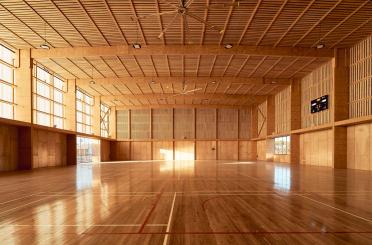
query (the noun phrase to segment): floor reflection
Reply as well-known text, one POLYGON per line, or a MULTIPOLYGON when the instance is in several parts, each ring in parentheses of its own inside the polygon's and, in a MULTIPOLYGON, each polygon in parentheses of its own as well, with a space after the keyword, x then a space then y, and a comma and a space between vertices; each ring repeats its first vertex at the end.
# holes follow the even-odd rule
POLYGON ((280 190, 290 190, 291 186, 291 171, 290 167, 286 166, 281 166, 275 165, 274 168, 274 181, 275 183, 274 188, 280 190))

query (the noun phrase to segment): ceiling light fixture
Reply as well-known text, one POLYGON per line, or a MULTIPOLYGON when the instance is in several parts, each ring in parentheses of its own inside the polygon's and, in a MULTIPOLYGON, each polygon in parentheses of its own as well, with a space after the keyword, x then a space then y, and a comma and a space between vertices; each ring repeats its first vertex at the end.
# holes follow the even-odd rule
POLYGON ((321 43, 317 44, 316 48, 319 49, 321 49, 325 47, 325 44, 324 43, 321 43))
POLYGON ((156 84, 156 81, 152 80, 151 83, 152 84, 156 84))
POLYGON ((44 49, 49 50, 50 48, 51 47, 47 44, 47 40, 46 27, 46 22, 44 22, 44 44, 43 42, 40 46, 41 49, 44 49))
POLYGON ((93 80, 91 80, 90 83, 91 84, 93 85, 97 83, 93 80))
POLYGON ((137 43, 133 43, 135 44, 132 44, 132 47, 135 49, 141 49, 141 44, 137 43))
POLYGON ((224 48, 225 46, 225 49, 229 49, 233 48, 233 45, 231 44, 225 44, 224 48))
POLYGON ((211 81, 211 84, 216 84, 218 82, 214 81, 211 81))

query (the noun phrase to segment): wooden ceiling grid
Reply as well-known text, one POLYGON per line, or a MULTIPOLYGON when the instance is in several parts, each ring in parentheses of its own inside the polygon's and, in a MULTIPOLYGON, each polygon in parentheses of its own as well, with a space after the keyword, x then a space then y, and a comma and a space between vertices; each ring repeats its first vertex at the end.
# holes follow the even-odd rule
MULTIPOLYGON (((181 17, 166 32, 163 39, 156 38, 159 34, 173 19, 173 15, 154 16, 135 21, 130 17, 166 12, 174 9, 166 1, 176 4, 176 0, 44 0, 5 0, 0 2, 0 41, 18 48, 37 48, 46 36, 49 46, 58 48, 67 47, 130 45, 137 42, 143 45, 164 45, 179 44, 222 45, 227 43, 256 46, 287 47, 314 47, 320 41, 325 43, 328 48, 350 46, 372 32, 372 1, 366 0, 268 0, 241 1, 240 6, 204 9, 209 5, 222 2, 218 0, 194 0, 189 11, 216 26, 224 27, 225 31, 222 35, 191 18, 187 19, 191 31, 187 31, 181 17)), ((163 99, 122 99, 118 101, 106 101, 111 104, 136 105, 176 103, 211 104, 225 104, 242 103, 231 98, 207 99, 194 97, 202 93, 206 97, 215 93, 261 95, 273 94, 284 87, 279 84, 250 84, 227 82, 209 83, 216 77, 245 77, 286 78, 301 77, 329 59, 325 57, 293 57, 265 55, 229 54, 159 54, 146 55, 117 55, 86 57, 65 57, 41 58, 36 60, 68 79, 83 79, 120 78, 115 83, 101 84, 85 84, 80 86, 93 94, 100 96, 150 94, 169 94, 182 89, 180 81, 151 84, 151 79, 146 83, 125 84, 125 78, 136 77, 187 77, 210 77, 210 81, 189 84, 189 88, 203 87, 189 98, 163 99)))

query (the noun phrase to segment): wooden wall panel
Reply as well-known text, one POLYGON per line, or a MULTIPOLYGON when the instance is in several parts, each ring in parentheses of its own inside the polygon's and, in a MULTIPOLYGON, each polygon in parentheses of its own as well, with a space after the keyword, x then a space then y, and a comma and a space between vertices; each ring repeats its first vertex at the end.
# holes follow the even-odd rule
POLYGON ((153 151, 153 160, 173 160, 174 156, 173 149, 173 141, 155 141, 152 143, 153 151))
POLYGON ((372 170, 372 124, 371 123, 367 124, 363 124, 347 127, 347 156, 348 160, 347 163, 347 168, 353 169, 366 170, 372 170))
POLYGON ((131 110, 130 119, 130 127, 131 139, 147 139, 151 138, 150 131, 151 119, 150 115, 151 115, 150 109, 140 109, 136 110, 131 110))
POLYGON ((34 129, 33 132, 32 142, 33 146, 33 168, 47 167, 54 166, 62 166, 67 165, 67 158, 66 149, 67 151, 66 142, 66 135, 64 134, 43 130, 38 129, 34 129))
POLYGON ((196 109, 196 138, 199 139, 216 139, 216 109, 198 109, 200 108, 196 109))
POLYGON ((195 158, 195 146, 193 141, 176 141, 175 143, 174 141, 175 156, 175 160, 194 160, 195 158))
POLYGON ((240 109, 239 112, 239 138, 242 139, 250 139, 251 137, 251 113, 252 113, 251 109, 240 109))
POLYGON ((266 140, 259 140, 261 141, 256 141, 257 147, 257 160, 264 161, 266 161, 266 140))
POLYGON ((333 143, 333 134, 332 130, 324 130, 322 131, 313 132, 300 135, 300 160, 301 164, 307 165, 324 166, 329 167, 333 167, 332 153, 333 143))
POLYGON ((5 125, 0 125, 0 171, 6 171, 15 170, 17 169, 18 155, 18 132, 17 127, 5 125))
POLYGON ((256 143, 252 141, 239 141, 239 160, 255 160, 256 158, 257 151, 256 150, 256 143))
POLYGON ((303 78, 301 81, 301 123, 302 128, 312 127, 332 122, 332 96, 334 76, 333 69, 333 62, 329 61, 303 78), (329 109, 324 111, 312 114, 311 111, 311 101, 324 95, 329 95, 329 109))
POLYGON ((152 158, 151 152, 152 152, 151 142, 131 142, 131 160, 151 160, 152 158))
POLYGON ((219 141, 218 144, 218 159, 221 160, 238 160, 239 155, 238 154, 238 141, 219 141))
POLYGON ((111 155, 111 160, 114 161, 122 161, 131 160, 130 151, 130 142, 124 141, 112 141, 110 145, 111 155))
POLYGON ((353 46, 350 50, 350 65, 349 82, 350 80, 349 89, 349 100, 350 104, 349 111, 350 118, 372 115, 372 49, 372 36, 368 37, 359 43, 353 46))
POLYGON ((173 109, 153 109, 152 112, 152 134, 154 139, 173 139, 173 109))
POLYGON ((101 149, 100 154, 101 160, 102 162, 109 161, 110 161, 110 141, 106 140, 101 140, 100 145, 101 149))
POLYGON ((218 139, 237 139, 239 134, 238 129, 238 110, 236 109, 219 109, 218 112, 218 139))
POLYGON ((194 109, 174 109, 174 138, 177 139, 194 139, 195 137, 195 128, 194 113, 194 109))
POLYGON ((217 156, 216 155, 217 150, 216 141, 197 141, 196 144, 196 160, 215 160, 217 156))
POLYGON ((267 135, 267 101, 266 101, 258 105, 257 110, 257 135, 259 138, 262 137, 266 137, 267 135))
POLYGON ((291 87, 289 86, 277 94, 275 96, 275 134, 285 133, 290 132, 291 128, 291 87))
POLYGON ((119 140, 124 139, 128 139, 130 138, 129 127, 129 110, 117 110, 116 113, 116 138, 119 140))

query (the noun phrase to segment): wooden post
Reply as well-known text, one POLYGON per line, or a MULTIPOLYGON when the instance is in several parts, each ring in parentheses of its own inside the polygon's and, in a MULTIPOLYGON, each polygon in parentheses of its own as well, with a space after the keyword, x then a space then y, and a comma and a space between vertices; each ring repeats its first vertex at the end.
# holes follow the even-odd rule
POLYGON ((66 137, 66 151, 67 155, 66 159, 67 161, 67 165, 76 165, 77 163, 77 151, 76 149, 77 145, 77 141, 76 137, 78 137, 74 134, 67 134, 66 137))
POLYGON ((33 158, 32 137, 32 127, 21 126, 17 128, 18 132, 18 157, 17 170, 31 170, 33 167, 33 158))
MULTIPOLYGON (((301 128, 301 82, 299 79, 295 79, 292 81, 291 88, 291 113, 290 117, 291 121, 290 126, 291 124, 291 130, 296 130, 301 128)), ((290 137, 290 163, 293 164, 300 164, 300 135, 296 134, 291 134, 290 137)))
MULTIPOLYGON (((349 118, 349 53, 348 49, 335 49, 335 55, 333 67, 334 75, 333 98, 333 118, 334 122, 347 119, 349 118)), ((347 127, 337 126, 333 128, 333 160, 334 168, 347 168, 347 127)))

